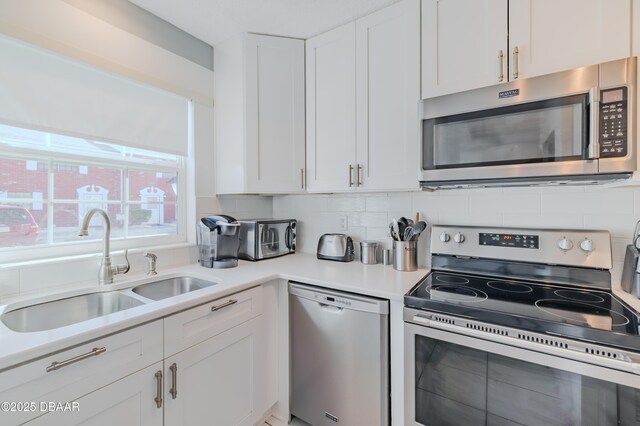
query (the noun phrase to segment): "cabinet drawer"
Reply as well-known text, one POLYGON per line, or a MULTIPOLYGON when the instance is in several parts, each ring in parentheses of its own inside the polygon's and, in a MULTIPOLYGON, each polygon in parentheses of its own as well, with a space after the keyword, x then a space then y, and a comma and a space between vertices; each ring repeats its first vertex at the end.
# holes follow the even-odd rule
MULTIPOLYGON (((91 341, 8 370, 0 372, 0 401, 23 403, 35 403, 39 409, 41 402, 72 402, 80 397, 144 368, 162 359, 162 323, 160 320, 119 333, 91 341)), ((37 410, 33 412, 1 412, 1 425, 10 425, 19 424, 43 414, 37 410)))
POLYGON ((223 297, 174 315, 164 319, 165 338, 164 343, 164 354, 166 358, 257 316, 262 313, 262 287, 258 286, 241 292, 223 297))

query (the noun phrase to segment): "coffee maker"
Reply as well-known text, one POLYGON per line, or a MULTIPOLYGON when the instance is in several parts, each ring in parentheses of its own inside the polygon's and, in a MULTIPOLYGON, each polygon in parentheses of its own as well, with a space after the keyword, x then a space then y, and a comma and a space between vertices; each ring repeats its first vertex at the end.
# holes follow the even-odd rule
POLYGON ((197 235, 199 251, 199 261, 202 266, 210 268, 231 268, 237 266, 238 262, 238 251, 240 243, 239 236, 240 224, 232 217, 224 215, 202 217, 198 224, 197 235))

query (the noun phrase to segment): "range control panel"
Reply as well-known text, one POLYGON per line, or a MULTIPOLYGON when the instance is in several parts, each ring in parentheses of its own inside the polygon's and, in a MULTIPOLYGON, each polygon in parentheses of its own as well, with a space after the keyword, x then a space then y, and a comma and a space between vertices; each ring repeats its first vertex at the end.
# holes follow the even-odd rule
POLYGON ((600 148, 600 157, 604 158, 617 157, 623 157, 627 155, 627 119, 628 115, 627 100, 627 87, 620 87, 620 88, 601 90, 600 115, 599 125, 600 131, 600 136, 599 140, 600 148))
POLYGON ((528 262, 608 269, 612 267, 611 245, 609 231, 587 230, 532 229, 443 225, 433 225, 431 233, 431 254, 528 262))
POLYGON ((479 233, 479 244, 482 245, 519 248, 538 249, 539 247, 539 236, 537 235, 514 234, 506 233, 479 233))

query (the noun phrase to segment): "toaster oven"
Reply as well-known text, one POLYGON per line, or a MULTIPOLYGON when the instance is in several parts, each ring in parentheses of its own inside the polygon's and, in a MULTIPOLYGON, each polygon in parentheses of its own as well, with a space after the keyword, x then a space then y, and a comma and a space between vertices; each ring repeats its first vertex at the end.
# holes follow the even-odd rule
POLYGON ((296 246, 297 222, 295 219, 253 219, 251 220, 240 220, 240 247, 238 253, 238 258, 253 261, 277 257, 295 252, 296 246))

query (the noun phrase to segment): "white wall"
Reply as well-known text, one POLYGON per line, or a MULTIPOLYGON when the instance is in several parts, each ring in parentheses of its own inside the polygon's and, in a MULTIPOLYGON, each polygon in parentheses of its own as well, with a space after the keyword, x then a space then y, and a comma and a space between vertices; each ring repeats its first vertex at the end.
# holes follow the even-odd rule
MULTIPOLYGON (((298 247, 301 252, 315 253, 318 239, 321 234, 329 232, 346 232, 339 229, 339 218, 346 215, 348 222, 348 234, 358 241, 365 239, 379 241, 388 249, 392 245, 388 232, 388 225, 392 218, 406 217, 414 219, 416 211, 431 224, 443 224, 555 228, 600 229, 608 230, 612 237, 614 265, 614 277, 620 276, 625 246, 630 243, 635 224, 640 217, 640 189, 628 188, 607 188, 599 186, 577 186, 573 187, 525 188, 503 188, 425 192, 412 192, 388 194, 280 196, 273 199, 273 217, 291 217, 299 220, 298 247)), ((419 243, 419 264, 428 266, 428 241, 430 233, 422 236, 419 243)))

